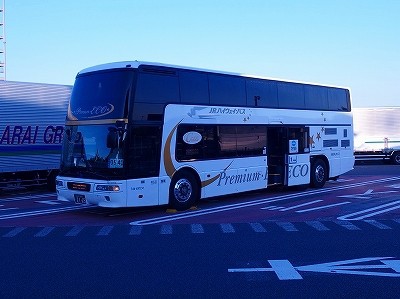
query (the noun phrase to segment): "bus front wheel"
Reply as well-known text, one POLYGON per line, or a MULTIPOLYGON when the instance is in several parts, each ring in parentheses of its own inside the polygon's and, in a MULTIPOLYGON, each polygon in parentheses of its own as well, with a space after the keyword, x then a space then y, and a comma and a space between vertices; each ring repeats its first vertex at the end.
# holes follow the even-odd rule
POLYGON ((169 204, 175 209, 179 211, 188 209, 198 200, 199 196, 199 189, 197 181, 195 177, 191 172, 185 171, 180 171, 173 177, 171 183, 169 193, 169 204))
POLYGON ((311 172, 311 187, 316 188, 322 188, 326 182, 328 173, 327 172, 327 167, 325 162, 321 159, 317 159, 312 163, 311 172))

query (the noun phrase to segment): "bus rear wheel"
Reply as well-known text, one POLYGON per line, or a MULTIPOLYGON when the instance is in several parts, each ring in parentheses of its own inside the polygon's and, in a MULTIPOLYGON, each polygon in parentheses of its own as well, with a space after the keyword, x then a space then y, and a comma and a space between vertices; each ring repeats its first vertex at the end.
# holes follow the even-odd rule
POLYGON ((311 172, 311 187, 316 188, 322 188, 327 180, 327 167, 325 162, 321 159, 317 159, 312 163, 311 172))
POLYGON ((179 211, 189 209, 199 198, 199 186, 195 177, 191 172, 187 171, 180 171, 173 177, 171 183, 169 193, 169 204, 175 209, 179 211))

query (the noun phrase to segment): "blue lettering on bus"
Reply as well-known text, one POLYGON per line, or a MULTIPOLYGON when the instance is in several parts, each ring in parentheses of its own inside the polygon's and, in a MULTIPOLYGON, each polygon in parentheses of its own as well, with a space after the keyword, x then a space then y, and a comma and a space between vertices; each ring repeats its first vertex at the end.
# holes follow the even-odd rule
POLYGON ((243 174, 237 174, 229 175, 224 171, 222 171, 218 181, 217 186, 223 186, 237 184, 252 182, 264 180, 264 181, 267 180, 267 172, 264 174, 260 171, 241 173, 243 174))
POLYGON ((213 107, 212 109, 211 107, 209 113, 212 114, 229 114, 240 115, 244 115, 246 109, 232 108, 217 108, 213 107))
POLYGON ((294 177, 296 178, 301 177, 305 177, 308 175, 309 171, 309 166, 306 164, 299 165, 301 164, 293 166, 291 164, 289 167, 289 172, 288 174, 289 178, 294 177))

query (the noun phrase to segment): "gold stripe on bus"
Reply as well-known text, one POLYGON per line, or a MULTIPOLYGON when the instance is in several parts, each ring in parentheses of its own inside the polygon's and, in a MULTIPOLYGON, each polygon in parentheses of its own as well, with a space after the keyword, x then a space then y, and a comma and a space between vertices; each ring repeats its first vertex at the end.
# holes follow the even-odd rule
POLYGON ((169 176, 171 179, 176 170, 176 168, 174 167, 171 155, 171 151, 170 149, 172 137, 180 122, 172 129, 167 138, 166 143, 164 149, 164 167, 168 176, 169 176))
POLYGON ((69 102, 67 114, 67 119, 72 120, 77 120, 77 119, 73 114, 71 110, 71 105, 69 102))

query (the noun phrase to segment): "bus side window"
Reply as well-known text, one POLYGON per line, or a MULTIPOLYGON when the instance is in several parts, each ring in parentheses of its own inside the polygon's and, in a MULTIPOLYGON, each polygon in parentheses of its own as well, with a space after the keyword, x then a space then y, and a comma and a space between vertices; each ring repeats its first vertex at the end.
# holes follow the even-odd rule
POLYGON ((289 128, 288 133, 289 140, 297 140, 298 142, 298 152, 301 153, 309 152, 309 149, 308 130, 304 128, 289 128))
POLYGON ((285 82, 278 82, 278 92, 279 108, 298 109, 305 109, 304 89, 302 84, 297 83, 285 82))
POLYGON ((137 88, 135 98, 135 102, 152 103, 180 103, 179 94, 179 82, 177 76, 169 75, 165 75, 150 73, 139 73, 137 84, 137 88))
POLYGON ((305 103, 306 109, 319 110, 329 110, 328 97, 328 90, 326 87, 314 86, 310 85, 306 85, 304 86, 305 98, 305 103))
POLYGON ((237 77, 224 75, 208 74, 209 79, 210 101, 211 106, 212 105, 246 106, 246 97, 245 82, 244 78, 237 77))
POLYGON ((179 75, 180 89, 181 103, 205 104, 209 104, 209 98, 208 79, 207 74, 203 73, 186 71, 180 71, 179 75))
POLYGON ((179 126, 177 130, 176 145, 176 160, 181 161, 198 160, 203 158, 203 147, 202 142, 203 135, 202 137, 203 130, 200 126, 183 124, 179 126))
POLYGON ((220 155, 221 148, 219 138, 217 135, 217 127, 215 126, 206 126, 204 131, 203 134, 203 146, 204 158, 207 159, 215 159, 219 157, 220 155))
POLYGON ((199 160, 216 159, 220 157, 220 149, 221 151, 219 140, 217 133, 217 126, 211 125, 182 125, 178 127, 176 150, 177 161, 199 160))
POLYGON ((219 126, 219 137, 221 150, 220 155, 225 158, 236 157, 237 155, 236 131, 236 127, 227 125, 225 126, 219 126))
POLYGON ((247 106, 278 108, 278 102, 277 85, 276 81, 269 80, 251 79, 246 79, 247 102, 247 106))
POLYGON ((350 111, 350 108, 348 102, 348 93, 343 89, 332 88, 328 88, 328 93, 329 109, 335 111, 350 111))
POLYGON ((242 126, 237 126, 237 151, 239 157, 254 156, 265 155, 264 151, 267 145, 267 130, 265 126, 251 126, 246 125, 242 126))

